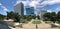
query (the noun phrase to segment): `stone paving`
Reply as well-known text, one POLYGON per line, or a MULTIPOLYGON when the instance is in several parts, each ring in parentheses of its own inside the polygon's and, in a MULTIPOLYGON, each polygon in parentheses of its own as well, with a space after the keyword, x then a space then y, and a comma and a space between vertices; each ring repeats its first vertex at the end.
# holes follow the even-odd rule
MULTIPOLYGON (((33 20, 27 24, 25 24, 24 23, 23 28, 16 27, 15 29, 36 29, 36 25, 37 24, 32 24, 32 22, 33 20)), ((56 27, 58 28, 51 28, 51 25, 49 24, 47 24, 42 21, 41 22, 43 23, 39 24, 38 23, 38 28, 37 29, 60 29, 60 28, 56 27)))

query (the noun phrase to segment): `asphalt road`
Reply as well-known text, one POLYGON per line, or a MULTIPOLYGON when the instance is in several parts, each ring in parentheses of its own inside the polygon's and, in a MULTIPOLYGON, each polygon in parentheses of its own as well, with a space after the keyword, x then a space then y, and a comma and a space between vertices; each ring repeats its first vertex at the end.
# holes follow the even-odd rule
POLYGON ((11 29, 7 26, 9 25, 5 25, 7 24, 3 21, 0 21, 0 29, 11 29))

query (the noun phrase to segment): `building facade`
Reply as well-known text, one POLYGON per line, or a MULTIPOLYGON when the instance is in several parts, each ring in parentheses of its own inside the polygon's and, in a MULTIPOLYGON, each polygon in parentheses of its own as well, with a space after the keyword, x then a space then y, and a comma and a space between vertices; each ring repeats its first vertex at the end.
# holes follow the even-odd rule
POLYGON ((24 4, 21 2, 15 5, 14 6, 14 12, 18 13, 20 15, 24 15, 24 4))
POLYGON ((48 12, 47 11, 46 9, 41 9, 41 10, 37 12, 37 16, 38 14, 42 20, 43 19, 43 15, 48 12))
POLYGON ((34 15, 34 7, 29 7, 27 8, 26 9, 26 15, 34 15))

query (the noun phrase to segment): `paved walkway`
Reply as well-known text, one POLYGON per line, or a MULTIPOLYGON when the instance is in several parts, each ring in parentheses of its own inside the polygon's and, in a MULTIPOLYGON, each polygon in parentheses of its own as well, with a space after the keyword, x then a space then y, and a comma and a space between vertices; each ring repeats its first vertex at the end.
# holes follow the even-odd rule
MULTIPOLYGON (((25 24, 24 23, 23 28, 16 27, 15 29, 36 29, 36 24, 32 24, 32 21, 35 21, 33 20, 27 24, 25 24)), ((39 24, 38 25, 38 29, 60 29, 58 28, 51 28, 51 25, 44 23, 46 22, 40 21, 43 23, 39 24)))

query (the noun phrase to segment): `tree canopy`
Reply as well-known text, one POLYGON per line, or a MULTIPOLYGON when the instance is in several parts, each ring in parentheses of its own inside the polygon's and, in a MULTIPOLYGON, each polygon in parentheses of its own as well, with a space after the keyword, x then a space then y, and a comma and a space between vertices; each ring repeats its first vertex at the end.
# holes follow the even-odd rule
POLYGON ((48 20, 54 22, 58 21, 59 23, 60 21, 60 10, 58 13, 54 12, 48 12, 43 15, 44 19, 44 20, 48 20))
POLYGON ((0 20, 3 20, 6 16, 1 14, 0 15, 0 20))

